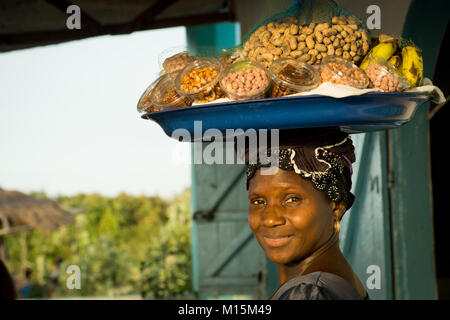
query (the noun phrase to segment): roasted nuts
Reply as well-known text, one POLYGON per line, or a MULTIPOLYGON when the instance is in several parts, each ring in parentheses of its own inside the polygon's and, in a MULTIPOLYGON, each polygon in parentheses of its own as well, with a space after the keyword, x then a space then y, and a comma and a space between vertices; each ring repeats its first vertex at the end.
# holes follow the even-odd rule
POLYGON ((173 102, 177 99, 179 98, 179 96, 175 89, 176 88, 172 88, 172 89, 167 90, 165 94, 162 99, 162 102, 165 104, 169 104, 173 102))
POLYGON ((149 112, 153 111, 153 107, 154 105, 152 104, 150 96, 151 96, 151 92, 149 92, 141 101, 141 103, 139 107, 138 106, 138 111, 141 112, 149 112))
POLYGON ((336 56, 327 56, 324 61, 321 73, 322 82, 331 82, 336 84, 340 84, 362 89, 363 88, 367 88, 369 84, 369 80, 365 73, 358 67, 347 60, 336 56))
POLYGON ((259 27, 249 38, 245 43, 242 53, 247 59, 261 63, 268 68, 276 59, 284 57, 292 57, 311 64, 320 64, 325 56, 336 54, 341 56, 353 62, 357 62, 369 51, 369 39, 368 35, 364 29, 359 27, 361 23, 355 16, 336 16, 331 19, 331 23, 312 23, 301 26, 297 25, 297 19, 289 16, 285 22, 272 21, 259 27), (314 53, 309 52, 314 49, 314 53), (340 50, 335 53, 338 48, 340 50))
POLYGON ((371 82, 372 87, 381 89, 386 92, 390 92, 401 91, 407 88, 407 80, 400 76, 399 73, 395 72, 393 68, 381 63, 372 63, 366 68, 365 72, 369 78, 371 82))
POLYGON ((305 63, 292 58, 281 58, 273 63, 270 68, 270 72, 272 75, 273 84, 270 96, 273 97, 280 97, 292 94, 310 90, 318 86, 319 82, 319 75, 316 69, 305 63))
POLYGON ((187 96, 196 102, 202 103, 205 102, 209 102, 224 96, 219 86, 218 81, 222 67, 219 61, 213 58, 199 58, 187 66, 181 71, 176 80, 176 87, 179 93, 187 96))
POLYGON ((184 67, 195 59, 195 57, 190 56, 189 57, 188 52, 183 52, 176 54, 164 60, 163 65, 165 72, 169 73, 173 72, 178 71, 184 68, 184 67))
POLYGON ((218 76, 218 72, 217 68, 213 67, 203 67, 205 68, 193 69, 190 71, 183 77, 180 88, 183 91, 188 93, 195 92, 206 85, 212 81, 218 76))
POLYGON ((234 64, 224 71, 224 75, 220 82, 221 87, 228 97, 233 100, 244 100, 264 98, 268 87, 269 87, 269 78, 265 69, 265 67, 254 62, 246 61, 242 61, 234 64))
POLYGON ((160 111, 161 109, 153 104, 151 97, 153 90, 161 80, 161 79, 166 76, 161 76, 149 85, 141 96, 138 102, 137 107, 138 112, 142 113, 145 112, 151 112, 160 111))
POLYGON ((191 106, 192 102, 189 98, 181 95, 176 91, 175 86, 175 78, 179 72, 173 72, 175 73, 166 74, 162 76, 159 82, 152 91, 151 96, 151 101, 153 105, 157 107, 161 110, 182 107, 191 106))

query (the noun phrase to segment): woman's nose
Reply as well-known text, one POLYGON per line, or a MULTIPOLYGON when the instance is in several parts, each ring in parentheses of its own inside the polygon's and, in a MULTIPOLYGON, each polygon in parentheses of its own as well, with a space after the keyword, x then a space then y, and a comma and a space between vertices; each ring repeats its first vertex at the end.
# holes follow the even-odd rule
POLYGON ((268 206, 265 211, 263 217, 263 221, 264 226, 268 227, 272 227, 280 225, 282 225, 285 223, 285 219, 279 209, 274 207, 275 206, 268 206))

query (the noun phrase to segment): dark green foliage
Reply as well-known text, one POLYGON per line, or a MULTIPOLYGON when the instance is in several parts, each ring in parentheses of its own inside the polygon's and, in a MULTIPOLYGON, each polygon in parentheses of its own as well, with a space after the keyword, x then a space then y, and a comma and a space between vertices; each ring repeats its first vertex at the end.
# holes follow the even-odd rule
MULTIPOLYGON (((27 267, 32 270, 31 280, 42 290, 34 290, 38 296, 112 296, 138 294, 148 298, 168 298, 191 291, 190 232, 190 205, 189 190, 185 190, 182 194, 170 200, 165 200, 158 197, 132 196, 121 194, 114 198, 93 194, 89 195, 81 194, 74 196, 59 196, 56 200, 63 206, 85 211, 77 215, 75 225, 61 227, 48 236, 35 231, 24 232, 7 236, 6 241, 9 257, 7 263, 10 270, 18 279, 27 267), (66 270, 69 265, 78 265, 81 270, 81 290, 69 290, 66 286, 66 270), (55 274, 59 276, 52 286, 52 278, 55 274)), ((34 194, 41 198, 46 198, 45 193, 34 194)))

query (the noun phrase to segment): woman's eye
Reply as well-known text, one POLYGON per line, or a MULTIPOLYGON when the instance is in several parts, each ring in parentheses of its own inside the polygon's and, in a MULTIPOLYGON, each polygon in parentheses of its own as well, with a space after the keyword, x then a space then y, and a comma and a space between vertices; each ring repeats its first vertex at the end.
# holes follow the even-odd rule
POLYGON ((289 203, 296 203, 301 201, 301 198, 299 197, 292 196, 288 198, 287 198, 286 202, 289 203))
POLYGON ((264 204, 264 200, 258 199, 254 199, 256 200, 252 200, 251 203, 254 205, 262 205, 264 204))

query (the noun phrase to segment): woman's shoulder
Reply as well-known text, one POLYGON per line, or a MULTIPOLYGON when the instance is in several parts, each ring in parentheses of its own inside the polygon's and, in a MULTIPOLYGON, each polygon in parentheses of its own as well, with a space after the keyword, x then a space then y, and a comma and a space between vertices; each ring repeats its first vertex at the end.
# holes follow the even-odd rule
POLYGON ((271 298, 274 300, 360 300, 368 298, 361 297, 355 288, 351 284, 341 277, 331 273, 318 271, 299 276, 291 279, 282 285, 271 298))

